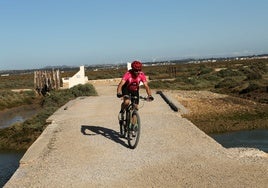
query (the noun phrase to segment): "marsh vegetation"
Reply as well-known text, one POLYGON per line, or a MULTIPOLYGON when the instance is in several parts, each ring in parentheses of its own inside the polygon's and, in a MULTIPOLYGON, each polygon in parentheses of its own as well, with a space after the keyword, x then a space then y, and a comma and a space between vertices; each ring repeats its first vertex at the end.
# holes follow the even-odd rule
MULTIPOLYGON (((168 62, 174 64, 164 65, 144 66, 143 71, 150 77, 150 87, 157 90, 161 89, 179 91, 209 91, 215 93, 225 94, 230 97, 223 99, 198 99, 187 102, 188 107, 194 112, 185 116, 201 129, 208 133, 217 132, 223 132, 236 130, 249 129, 268 128, 268 60, 256 60, 230 61, 225 61, 201 63, 186 63, 168 62), (215 108, 210 111, 205 111, 209 105, 215 108), (239 105, 239 109, 231 107, 239 105), (226 110, 217 110, 225 107, 226 110), (199 109, 194 111, 195 106, 199 109)), ((54 91, 51 91, 49 95, 43 97, 36 95, 35 90, 27 91, 13 92, 12 89, 33 89, 33 73, 12 75, 5 77, 0 77, 0 104, 1 110, 26 104, 40 104, 43 110, 32 118, 22 123, 16 124, 8 128, 0 130, 0 149, 25 149, 30 146, 46 127, 46 119, 60 107, 70 100, 80 96, 88 96, 97 94, 93 86, 89 84, 76 86, 70 89, 54 91)), ((117 78, 122 76, 126 69, 125 67, 94 70, 90 68, 86 69, 86 75, 90 80, 98 79, 117 78)), ((77 70, 66 70, 60 74, 63 77, 68 77, 74 75, 77 70)))

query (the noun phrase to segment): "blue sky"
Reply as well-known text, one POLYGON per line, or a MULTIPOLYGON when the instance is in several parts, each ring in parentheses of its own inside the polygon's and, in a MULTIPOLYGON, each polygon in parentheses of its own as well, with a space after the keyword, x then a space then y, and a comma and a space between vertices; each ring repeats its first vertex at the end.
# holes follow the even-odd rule
POLYGON ((109 64, 122 63, 135 60, 147 61, 170 60, 188 58, 219 57, 268 53, 268 0, 137 0, 133 1, 127 0, 0 0, 0 70, 15 69, 33 69, 48 66, 65 65, 76 66, 94 64, 109 64))

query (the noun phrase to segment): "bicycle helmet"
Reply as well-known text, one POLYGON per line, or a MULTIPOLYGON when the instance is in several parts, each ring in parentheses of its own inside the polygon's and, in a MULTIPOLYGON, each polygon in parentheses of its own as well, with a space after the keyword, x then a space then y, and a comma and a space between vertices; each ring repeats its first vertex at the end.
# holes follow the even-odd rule
POLYGON ((133 61, 131 65, 132 70, 137 71, 141 71, 142 65, 143 64, 139 61, 133 61))

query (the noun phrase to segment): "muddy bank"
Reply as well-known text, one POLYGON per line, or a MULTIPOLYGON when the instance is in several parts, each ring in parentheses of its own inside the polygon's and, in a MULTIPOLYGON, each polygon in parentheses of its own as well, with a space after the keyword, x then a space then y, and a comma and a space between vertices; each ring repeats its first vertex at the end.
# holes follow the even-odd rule
POLYGON ((41 122, 41 119, 36 117, 42 110, 41 106, 37 104, 30 105, 25 105, 18 107, 11 108, 0 112, 0 150, 6 149, 9 150, 25 150, 29 148, 29 147, 36 139, 41 134, 42 130, 35 126, 35 122, 41 122))

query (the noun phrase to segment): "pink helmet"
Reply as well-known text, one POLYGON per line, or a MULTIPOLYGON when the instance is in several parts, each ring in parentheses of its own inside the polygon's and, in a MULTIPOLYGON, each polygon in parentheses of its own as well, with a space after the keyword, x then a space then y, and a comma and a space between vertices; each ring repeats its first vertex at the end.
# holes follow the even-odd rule
POLYGON ((131 65, 131 68, 135 71, 141 71, 142 65, 143 64, 139 61, 133 61, 131 65))

